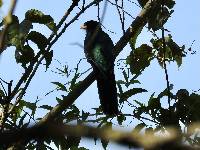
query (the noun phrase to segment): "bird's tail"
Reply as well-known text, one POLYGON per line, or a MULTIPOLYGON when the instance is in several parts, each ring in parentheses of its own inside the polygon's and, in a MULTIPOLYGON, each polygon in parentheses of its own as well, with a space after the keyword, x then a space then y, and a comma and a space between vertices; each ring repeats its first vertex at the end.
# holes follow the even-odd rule
POLYGON ((104 113, 108 115, 117 115, 119 111, 118 110, 117 90, 116 85, 114 70, 115 69, 110 69, 109 72, 103 75, 99 72, 96 74, 97 84, 99 96, 101 105, 104 113))

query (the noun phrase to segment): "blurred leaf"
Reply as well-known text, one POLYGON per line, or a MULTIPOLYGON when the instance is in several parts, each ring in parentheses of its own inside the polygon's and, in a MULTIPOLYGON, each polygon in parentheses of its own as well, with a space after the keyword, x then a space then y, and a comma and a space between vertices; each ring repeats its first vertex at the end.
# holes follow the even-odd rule
POLYGON ((15 46, 17 48, 21 47, 21 43, 19 37, 19 21, 17 16, 13 15, 11 16, 12 18, 12 22, 9 24, 7 34, 5 38, 7 40, 5 40, 6 42, 5 43, 6 47, 5 48, 8 46, 15 46))
MULTIPOLYGON (((106 122, 102 127, 102 129, 112 129, 112 123, 110 122, 106 122)), ((106 150, 107 147, 109 142, 108 140, 101 140, 102 145, 104 149, 105 150, 106 150)))
POLYGON ((146 127, 146 124, 145 123, 141 123, 137 125, 136 125, 132 132, 136 134, 138 134, 142 129, 146 127))
POLYGON ((25 18, 30 21, 34 23, 38 23, 46 25, 49 29, 55 32, 56 30, 56 24, 55 24, 53 19, 50 15, 46 15, 42 12, 38 10, 34 9, 30 9, 32 10, 28 10, 25 15, 25 18))
POLYGON ((2 7, 3 3, 3 2, 4 1, 0 0, 0 7, 2 7))

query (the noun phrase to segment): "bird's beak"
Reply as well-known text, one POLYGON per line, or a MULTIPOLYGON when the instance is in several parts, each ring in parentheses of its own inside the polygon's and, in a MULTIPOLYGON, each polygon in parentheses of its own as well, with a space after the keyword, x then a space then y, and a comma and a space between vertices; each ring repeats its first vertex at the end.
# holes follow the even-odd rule
POLYGON ((80 26, 80 29, 87 29, 87 26, 83 24, 83 25, 80 26))

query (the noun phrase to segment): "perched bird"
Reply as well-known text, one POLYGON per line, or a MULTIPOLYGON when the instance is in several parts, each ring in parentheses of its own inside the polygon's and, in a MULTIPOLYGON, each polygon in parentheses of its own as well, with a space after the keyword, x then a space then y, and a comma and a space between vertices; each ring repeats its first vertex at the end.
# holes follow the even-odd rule
POLYGON ((107 115, 117 115, 119 111, 118 110, 117 90, 116 85, 114 70, 114 61, 115 59, 112 51, 113 51, 114 44, 108 34, 103 31, 100 26, 100 23, 96 21, 91 20, 86 22, 81 26, 81 29, 85 29, 86 31, 86 35, 84 43, 84 50, 86 57, 88 61, 92 66, 97 82, 98 91, 101 105, 103 112, 107 115))

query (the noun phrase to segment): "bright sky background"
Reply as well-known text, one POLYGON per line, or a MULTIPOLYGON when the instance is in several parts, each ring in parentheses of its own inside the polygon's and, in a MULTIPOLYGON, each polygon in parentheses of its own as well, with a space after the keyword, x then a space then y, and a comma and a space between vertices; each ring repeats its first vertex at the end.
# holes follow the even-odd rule
MULTIPOLYGON (((199 52, 200 44, 200 23, 199 19, 200 9, 199 10, 200 0, 194 0, 190 1, 184 0, 176 0, 176 4, 174 8, 175 11, 165 27, 170 31, 174 40, 180 45, 186 45, 186 48, 189 48, 193 40, 196 40, 192 46, 192 50, 197 51, 197 55, 192 55, 188 54, 186 58, 183 59, 183 64, 179 69, 175 63, 168 64, 169 78, 170 82, 174 84, 174 92, 181 88, 185 88, 191 91, 200 89, 200 77, 199 79, 200 71, 199 67, 200 61, 200 56, 199 52)), ((80 30, 80 25, 86 21, 92 19, 97 20, 97 8, 88 10, 69 28, 66 31, 58 41, 52 48, 54 51, 54 59, 58 60, 63 64, 67 63, 71 69, 75 67, 80 58, 84 58, 85 56, 82 48, 72 44, 73 43, 79 43, 83 45, 85 35, 84 31, 80 30)), ((36 75, 33 79, 27 91, 27 94, 24 99, 28 101, 35 101, 37 96, 42 99, 38 104, 48 104, 53 106, 56 104, 55 97, 61 95, 56 93, 50 95, 46 97, 43 95, 56 87, 49 82, 58 81, 64 82, 66 80, 55 74, 50 71, 55 69, 56 67, 60 67, 56 60, 53 60, 52 64, 47 72, 45 72, 45 67, 41 66, 36 75)), ((26 11, 32 8, 40 10, 46 14, 51 15, 57 24, 58 22, 66 11, 70 4, 69 1, 63 0, 56 1, 50 0, 46 1, 36 0, 18 0, 17 7, 15 13, 19 18, 20 22, 24 19, 24 15, 26 11)), ((150 67, 145 70, 142 75, 138 78, 142 85, 137 85, 137 87, 141 87, 149 91, 147 94, 136 95, 133 99, 143 100, 148 99, 153 92, 159 93, 166 88, 166 84, 164 70, 158 65, 157 61, 153 61, 150 67)), ((23 68, 15 62, 14 55, 14 48, 10 48, 4 52, 0 60, 0 77, 7 81, 13 80, 16 82, 21 75, 23 68)), ((116 9, 109 4, 103 24, 107 29, 102 29, 107 32, 115 43, 118 41, 122 34, 116 9), (106 30, 112 30, 114 34, 108 31, 106 30)), ((97 94, 96 83, 94 83, 81 95, 76 102, 77 106, 87 112, 91 108, 99 106, 98 92, 97 94)), ((140 12, 140 8, 129 2, 125 3, 125 10, 134 16, 135 16, 140 12)), ((143 43, 150 44, 148 42, 151 38, 151 34, 146 32, 146 28, 139 37, 136 45, 139 46, 143 43)), ((48 37, 51 32, 44 26, 34 24, 34 30, 42 33, 48 37)), ((91 149, 100 149, 102 148, 99 143, 95 146, 93 142, 89 142, 88 140, 84 140, 81 145, 91 149)), ((4 0, 4 5, 0 12, 0 16, 4 16, 11 0, 4 0)), ((121 58, 125 58, 130 51, 130 50, 127 46, 117 59, 121 58)), ((128 17, 126 19, 126 28, 132 22, 132 18, 128 17)), ((85 61, 82 65, 83 70, 88 68, 91 66, 85 61)), ((117 80, 121 78, 120 72, 116 68, 116 78, 117 80)), ((40 111, 37 115, 41 117, 45 114, 40 111)), ((117 146, 112 146, 108 149, 115 149, 117 146)), ((127 147, 123 147, 122 149, 127 149, 127 147)), ((76 9, 76 13, 80 10, 76 9)), ((66 20, 69 21, 70 17, 66 20)))

